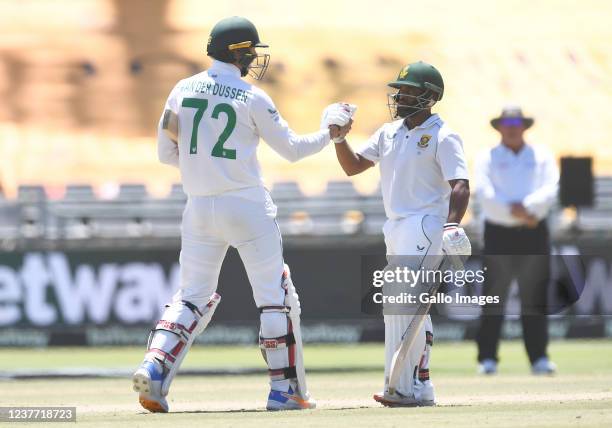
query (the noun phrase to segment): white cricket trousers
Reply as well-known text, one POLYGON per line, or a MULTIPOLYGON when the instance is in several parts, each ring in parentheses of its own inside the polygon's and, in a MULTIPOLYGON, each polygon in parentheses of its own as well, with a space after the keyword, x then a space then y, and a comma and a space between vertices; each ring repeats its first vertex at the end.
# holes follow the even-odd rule
MULTIPOLYGON (((431 215, 414 215, 405 218, 395 219, 390 219, 384 224, 383 231, 388 256, 420 256, 418 257, 410 257, 410 261, 416 265, 410 268, 417 270, 422 267, 426 269, 437 269, 442 259, 442 238, 445 219, 431 215)), ((431 349, 431 342, 426 342, 426 331, 433 337, 433 327, 431 318, 428 314, 407 359, 405 368, 399 382, 398 391, 405 395, 413 394, 414 381, 422 375, 429 377, 429 360, 431 349)), ((390 370, 392 358, 399 346, 403 335, 414 315, 384 315, 385 331, 385 389, 390 370)), ((390 257, 390 264, 394 257, 390 257)))
POLYGON ((281 236, 275 220, 277 210, 267 190, 262 187, 253 187, 211 196, 189 196, 184 211, 181 228, 182 244, 180 256, 180 264, 181 278, 180 287, 174 297, 174 301, 186 300, 199 307, 207 303, 209 298, 217 289, 219 275, 223 260, 230 245, 236 248, 245 267, 252 289, 254 299, 257 307, 284 305, 285 292, 281 285, 281 277, 284 269, 281 236))

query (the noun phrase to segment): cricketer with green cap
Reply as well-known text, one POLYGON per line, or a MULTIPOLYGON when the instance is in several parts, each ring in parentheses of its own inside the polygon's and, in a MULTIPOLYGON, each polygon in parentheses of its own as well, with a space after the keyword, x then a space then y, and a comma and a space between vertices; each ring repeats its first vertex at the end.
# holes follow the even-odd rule
MULTIPOLYGON (((431 112, 431 108, 444 96, 444 83, 440 72, 432 65, 420 61, 406 65, 388 86, 397 91, 388 95, 388 105, 393 121, 382 125, 359 150, 354 152, 346 142, 335 144, 337 159, 348 176, 358 174, 379 163, 384 207, 388 219, 383 227, 389 266, 400 264, 415 271, 439 269, 443 253, 458 256, 471 254, 471 245, 464 231, 459 225, 467 208, 469 197, 468 172, 461 139, 438 115, 431 112)), ((375 400, 387 406, 414 406, 433 405, 435 401, 433 386, 429 376, 429 360, 433 338, 431 317, 415 314, 419 305, 385 305, 383 300, 385 331, 385 380, 383 392, 374 395, 375 400), (414 342, 399 360, 396 355, 400 350, 408 328, 415 317, 421 317, 414 333, 414 342)))

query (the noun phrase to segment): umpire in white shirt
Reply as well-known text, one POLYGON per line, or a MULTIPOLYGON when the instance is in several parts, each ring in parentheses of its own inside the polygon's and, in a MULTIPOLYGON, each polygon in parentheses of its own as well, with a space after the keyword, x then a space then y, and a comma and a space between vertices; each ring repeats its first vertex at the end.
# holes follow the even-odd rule
POLYGON ((549 234, 546 218, 557 197, 559 174, 555 160, 549 151, 525 143, 523 136, 525 131, 534 124, 533 118, 525 117, 519 107, 505 107, 500 116, 491 120, 491 124, 501 135, 501 142, 486 153, 477 164, 476 175, 477 197, 481 204, 485 220, 484 237, 484 253, 487 270, 483 294, 500 297, 500 303, 484 306, 477 338, 479 371, 485 374, 494 374, 497 370, 499 340, 504 316, 504 307, 510 284, 514 278, 518 281, 521 303, 521 318, 525 345, 533 374, 553 374, 556 366, 547 357, 548 326, 546 314, 550 247, 549 234))

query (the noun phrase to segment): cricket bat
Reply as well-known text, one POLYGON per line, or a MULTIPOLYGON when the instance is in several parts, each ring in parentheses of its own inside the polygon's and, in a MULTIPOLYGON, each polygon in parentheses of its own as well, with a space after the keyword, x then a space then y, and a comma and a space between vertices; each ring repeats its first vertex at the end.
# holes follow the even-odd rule
MULTIPOLYGON (((392 359, 387 388, 389 394, 395 394, 400 378, 406 367, 406 359, 411 348, 414 344, 418 333, 421 329, 425 320, 425 315, 427 315, 431 307, 431 300, 427 303, 422 303, 418 306, 412 319, 402 336, 402 340, 392 359)), ((445 255, 444 260, 439 269, 443 270, 448 267, 454 269, 463 269, 463 263, 459 255, 445 255)), ((426 290, 430 296, 435 294, 442 283, 434 283, 426 290)))

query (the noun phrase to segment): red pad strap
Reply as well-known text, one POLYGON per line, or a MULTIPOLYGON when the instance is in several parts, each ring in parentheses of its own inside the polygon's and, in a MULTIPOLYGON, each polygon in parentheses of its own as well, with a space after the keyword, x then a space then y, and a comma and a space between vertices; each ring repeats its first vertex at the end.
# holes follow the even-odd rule
POLYGON ((182 337, 188 338, 188 334, 190 334, 193 330, 197 324, 196 320, 188 330, 184 325, 170 321, 165 320, 161 319, 156 325, 155 330, 163 330, 168 331, 182 337))
POLYGON ((155 354, 155 356, 157 356, 161 357, 161 359, 157 358, 155 358, 161 361, 163 365, 166 365, 166 361, 170 363, 170 365, 174 364, 176 360, 175 356, 174 356, 169 353, 163 351, 163 350, 156 348, 152 348, 148 350, 148 354, 155 354))
POLYGON ((286 335, 274 338, 266 338, 260 337, 259 340, 261 349, 267 350, 282 349, 287 348, 295 344, 295 338, 292 332, 286 335))

